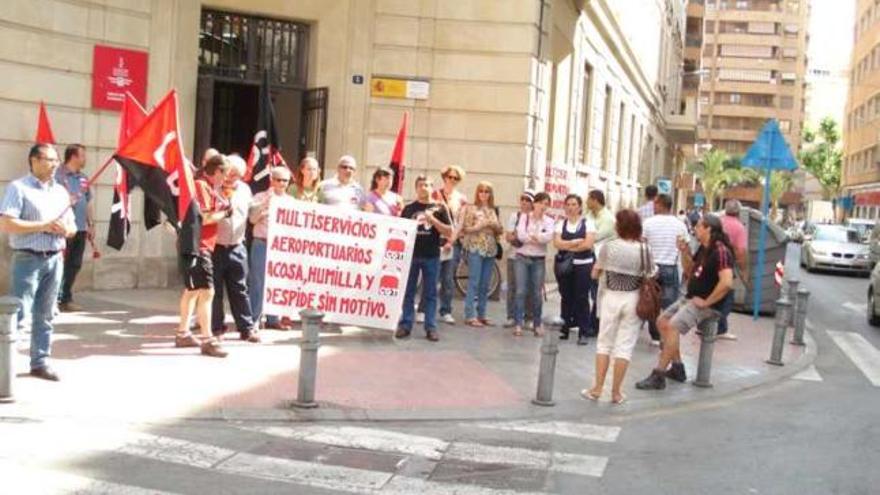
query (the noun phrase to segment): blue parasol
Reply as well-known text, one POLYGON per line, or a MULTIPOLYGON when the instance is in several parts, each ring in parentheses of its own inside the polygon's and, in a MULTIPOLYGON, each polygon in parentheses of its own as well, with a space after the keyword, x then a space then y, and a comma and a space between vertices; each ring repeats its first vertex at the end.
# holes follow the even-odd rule
POLYGON ((770 199, 770 188, 771 172, 778 170, 795 170, 798 166, 797 162, 786 142, 775 119, 770 119, 764 126, 755 141, 748 150, 741 162, 743 166, 759 169, 766 169, 765 183, 762 201, 762 221, 759 238, 758 255, 758 264, 755 276, 753 307, 753 317, 757 320, 760 307, 763 271, 764 271, 768 214, 770 199))

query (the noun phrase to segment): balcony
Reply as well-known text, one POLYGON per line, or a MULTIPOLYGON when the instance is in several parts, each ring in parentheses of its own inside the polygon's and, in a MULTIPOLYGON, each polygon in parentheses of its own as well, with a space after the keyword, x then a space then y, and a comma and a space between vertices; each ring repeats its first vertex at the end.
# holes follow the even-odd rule
POLYGON ((679 109, 679 112, 675 112, 667 116, 667 136, 670 141, 679 144, 696 144, 698 119, 698 110, 697 99, 691 96, 683 99, 684 103, 683 108, 679 109))

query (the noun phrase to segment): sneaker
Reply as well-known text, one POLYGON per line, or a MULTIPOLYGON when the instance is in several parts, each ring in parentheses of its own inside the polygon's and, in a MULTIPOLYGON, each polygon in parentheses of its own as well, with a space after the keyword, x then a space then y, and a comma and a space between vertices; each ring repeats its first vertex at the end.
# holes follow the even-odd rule
POLYGON ((451 314, 447 313, 448 314, 441 315, 440 320, 444 323, 451 324, 455 324, 455 320, 453 316, 451 314))
POLYGON ((418 323, 424 323, 425 319, 425 317, 424 313, 416 313, 416 316, 415 321, 418 323))
POLYGON ((426 333, 426 339, 432 342, 436 342, 439 341, 439 338, 436 330, 427 330, 426 333))
POLYGON ((732 334, 728 332, 729 333, 725 333, 717 335, 717 339, 725 340, 734 341, 738 340, 738 337, 734 334, 732 334))
POLYGON ((65 303, 59 303, 58 306, 59 311, 64 313, 71 312, 78 312, 83 310, 82 306, 76 304, 72 302, 67 302, 65 303))
POLYGON ((212 357, 225 358, 229 354, 222 347, 220 343, 217 339, 210 339, 201 344, 201 354, 212 357))
POLYGON ((686 380, 686 375, 685 368, 683 363, 677 363, 673 362, 670 367, 665 373, 665 377, 673 380, 679 382, 684 383, 686 380))
POLYGON ((647 378, 634 384, 636 388, 642 390, 661 390, 665 389, 666 385, 665 372, 654 369, 647 378))
POLYGON ((187 348, 200 347, 201 343, 195 338, 193 334, 189 333, 184 335, 175 335, 175 348, 187 348))
POLYGON ((661 341, 659 340, 654 340, 652 339, 650 343, 651 346, 656 347, 661 347, 661 341))
POLYGON ((400 339, 404 339, 409 337, 411 332, 412 331, 402 328, 398 328, 398 329, 395 333, 395 338, 400 339))
POLYGON ((559 340, 568 340, 570 335, 570 329, 565 328, 561 328, 560 331, 559 340))

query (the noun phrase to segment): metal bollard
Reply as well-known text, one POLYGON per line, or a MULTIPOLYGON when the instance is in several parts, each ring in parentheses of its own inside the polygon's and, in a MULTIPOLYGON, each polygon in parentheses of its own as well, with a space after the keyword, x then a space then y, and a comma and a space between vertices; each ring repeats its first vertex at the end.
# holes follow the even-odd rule
POLYGON ((295 407, 308 409, 318 407, 315 397, 317 366, 318 362, 317 353, 320 346, 319 335, 321 324, 325 314, 315 309, 309 308, 300 311, 303 331, 300 347, 301 351, 300 358, 297 399, 291 404, 295 407))
POLYGON ((716 319, 709 322, 702 331, 701 343, 698 362, 697 375, 693 383, 694 386, 705 388, 713 387, 710 380, 714 344, 717 339, 717 332, 718 320, 716 319))
POLYGON ((561 328, 564 323, 561 319, 557 318, 547 317, 544 321, 545 332, 540 350, 541 353, 536 398, 532 400, 533 404, 541 406, 554 406, 555 402, 552 400, 556 359, 558 352, 558 336, 561 328))
POLYGON ((809 301, 810 291, 802 287, 798 290, 797 295, 796 316, 793 336, 790 343, 799 346, 804 346, 805 318, 806 320, 808 301, 809 301))
POLYGON ((776 307, 775 328, 770 357, 766 362, 772 365, 783 366, 782 356, 790 310, 792 305, 790 301, 783 297, 776 301, 776 307))
POLYGON ((788 320, 788 326, 794 328, 796 324, 796 317, 798 310, 798 305, 799 303, 797 298, 799 285, 799 279, 790 279, 788 285, 788 290, 787 299, 791 304, 791 308, 788 320))
POLYGON ((17 315, 20 305, 19 299, 4 295, 0 300, 0 403, 10 403, 15 401, 13 390, 13 382, 15 375, 14 362, 16 335, 17 315))

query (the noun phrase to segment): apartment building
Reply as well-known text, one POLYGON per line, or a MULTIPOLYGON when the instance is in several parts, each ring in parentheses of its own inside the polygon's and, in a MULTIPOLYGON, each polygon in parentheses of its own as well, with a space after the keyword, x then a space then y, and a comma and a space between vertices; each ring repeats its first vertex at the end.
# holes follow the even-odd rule
POLYGON ((880 218, 880 147, 880 68, 880 4, 874 0, 857 0, 854 30, 854 43, 850 67, 850 84, 847 105, 847 115, 844 124, 844 158, 842 183, 845 195, 853 198, 852 216, 863 218, 880 218))
POLYGON ((698 139, 701 144, 724 150, 733 155, 744 154, 766 121, 776 117, 791 149, 796 152, 800 147, 805 105, 805 80, 807 59, 809 0, 704 0, 705 10, 702 67, 705 72, 700 85, 700 118, 698 139))
MULTIPOLYGON (((591 189, 604 190, 612 208, 637 205, 644 186, 660 177, 674 177, 682 161, 675 158, 696 140, 697 109, 681 97, 682 59, 685 44, 686 0, 266 0, 258 2, 238 0, 5 0, 0 15, 0 115, 7 124, 0 129, 0 187, 26 172, 26 154, 34 135, 39 101, 45 101, 60 146, 75 142, 88 146, 90 172, 114 152, 119 112, 94 105, 96 47, 109 47, 147 55, 145 106, 152 105, 172 87, 179 93, 181 132, 186 153, 196 156, 207 146, 247 155, 256 128, 258 88, 263 68, 269 68, 283 155, 292 164, 306 154, 316 156, 330 177, 338 157, 349 153, 359 160, 358 178, 367 184, 374 167, 387 164, 403 112, 411 114, 406 160, 408 179, 422 172, 436 177, 444 165, 457 162, 469 172, 462 188, 469 197, 478 180, 492 181, 503 215, 515 208, 519 192, 526 186, 585 194, 591 189)), ((105 247, 101 259, 87 259, 77 282, 82 288, 159 287, 177 284, 174 238, 162 228, 149 231, 136 221, 129 241, 120 253, 105 247)), ((98 246, 104 245, 111 203, 113 174, 107 173, 96 189, 98 246)), ((6 242, 0 242, 0 274, 9 269, 6 242)), ((141 205, 134 196, 135 220, 141 205)), ((409 179, 404 195, 413 196, 409 179)))

